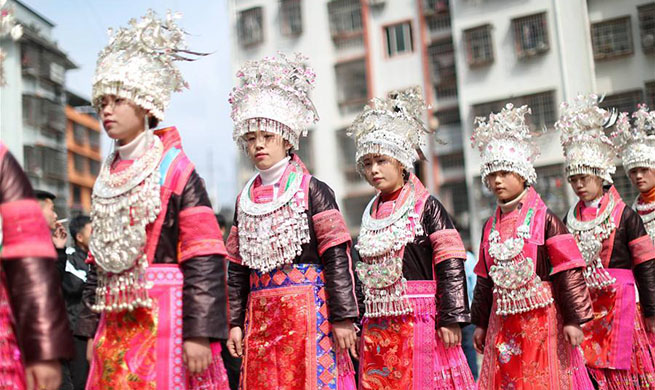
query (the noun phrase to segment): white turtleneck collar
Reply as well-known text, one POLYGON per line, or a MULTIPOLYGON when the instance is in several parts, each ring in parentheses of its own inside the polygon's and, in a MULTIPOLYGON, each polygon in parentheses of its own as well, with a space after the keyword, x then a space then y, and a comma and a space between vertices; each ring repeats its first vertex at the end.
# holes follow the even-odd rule
POLYGON ((522 193, 521 193, 515 198, 514 199, 504 203, 497 201, 497 205, 501 208, 502 213, 505 214, 512 212, 518 205, 523 198, 527 193, 530 187, 526 187, 522 193))
POLYGON ((134 160, 140 157, 145 153, 151 138, 148 134, 151 131, 147 130, 141 133, 133 140, 127 144, 121 146, 117 143, 115 148, 119 155, 121 160, 134 160))
POLYGON ((258 170, 260 176, 262 181, 262 185, 274 185, 278 183, 285 171, 288 165, 289 165, 290 157, 286 157, 275 164, 271 167, 267 169, 263 170, 258 170))
POLYGON ((591 201, 584 201, 586 207, 591 207, 598 208, 603 197, 602 194, 600 197, 591 201))

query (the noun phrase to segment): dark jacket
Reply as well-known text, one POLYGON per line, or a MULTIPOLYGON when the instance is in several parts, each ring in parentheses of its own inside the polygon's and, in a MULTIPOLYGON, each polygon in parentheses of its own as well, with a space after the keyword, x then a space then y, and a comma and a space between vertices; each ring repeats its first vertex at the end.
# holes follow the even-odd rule
MULTIPOLYGON (((168 202, 162 228, 158 238, 149 235, 148 240, 158 239, 154 259, 155 264, 179 264, 183 277, 183 338, 206 337, 214 340, 227 338, 226 265, 225 257, 217 254, 197 256, 178 262, 178 252, 181 248, 179 216, 182 211, 194 207, 211 206, 204 183, 195 170, 193 169, 180 194, 173 192, 168 202)), ((91 311, 90 307, 95 301, 95 289, 97 285, 97 275, 95 266, 91 265, 83 295, 84 305, 76 324, 75 335, 83 337, 93 337, 97 326, 99 315, 91 311)), ((166 148, 171 142, 174 146, 179 145, 179 137, 173 127, 156 131, 156 134, 164 132, 162 139, 166 148)), ((219 232, 216 220, 213 216, 205 223, 217 225, 210 230, 219 232)))
MULTIPOLYGON (((552 267, 545 240, 558 235, 569 233, 564 223, 551 211, 547 210, 545 221, 545 239, 543 245, 539 245, 537 250, 536 273, 541 280, 552 282, 554 299, 559 311, 562 315, 564 324, 580 324, 590 321, 593 317, 590 296, 583 275, 583 269, 579 267, 562 271, 551 275, 552 267)), ((472 321, 477 327, 487 328, 493 302, 493 280, 489 277, 482 277, 478 275, 476 286, 474 292, 473 304, 471 309, 472 315, 472 321)), ((486 251, 480 250, 481 256, 486 256, 486 251)), ((484 265, 488 264, 484 257, 484 265)))
MULTIPOLYGON (((655 316, 655 252, 651 253, 647 260, 641 259, 636 265, 630 244, 636 240, 643 237, 644 243, 652 243, 649 239, 642 220, 640 216, 633 210, 626 206, 621 213, 620 221, 615 230, 613 242, 609 256, 609 262, 607 268, 632 269, 633 271, 639 295, 640 305, 643 313, 645 317, 655 316)), ((615 207, 619 207, 618 203, 615 207)))
POLYGON ((13 312, 17 340, 25 361, 29 363, 39 361, 71 358, 73 354, 73 344, 60 287, 60 281, 55 262, 55 253, 50 233, 26 176, 15 159, 0 142, 0 213, 3 225, 2 278, 0 288, 5 289, 13 312))
MULTIPOLYGON (((70 247, 65 249, 63 259, 59 256, 57 265, 60 272, 62 283, 62 289, 69 320, 73 329, 74 329, 78 317, 82 309, 83 305, 82 299, 84 286, 87 276, 89 270, 89 266, 86 262, 88 252, 75 245, 75 247, 70 247)), ((58 254, 62 251, 57 250, 58 254)))
MULTIPOLYGON (((325 282, 328 297, 327 302, 329 314, 329 321, 333 323, 347 319, 356 320, 358 316, 358 308, 356 299, 353 293, 354 289, 354 280, 352 276, 348 243, 344 243, 328 248, 320 257, 318 249, 318 242, 312 217, 321 212, 338 208, 333 191, 324 183, 312 177, 309 186, 309 205, 308 216, 310 235, 310 242, 303 245, 301 254, 295 258, 294 264, 319 264, 324 266, 325 282)), ((246 266, 234 262, 229 265, 229 275, 228 279, 230 311, 230 327, 243 327, 245 319, 247 302, 250 290, 249 281, 251 270, 246 266)), ((238 231, 238 223, 235 212, 233 232, 238 231)))
MULTIPOLYGON (((429 196, 426 201, 421 218, 421 224, 423 228, 423 235, 416 236, 413 242, 406 244, 403 257, 403 275, 406 280, 436 280, 437 284, 436 302, 437 306, 437 320, 435 324, 438 327, 455 324, 466 325, 471 321, 469 308, 464 265, 465 258, 452 258, 441 261, 435 263, 433 256, 433 247, 429 237, 433 233, 447 229, 455 229, 453 222, 442 204, 434 196, 429 196)), ((465 254, 463 244, 461 244, 461 253, 465 254)))

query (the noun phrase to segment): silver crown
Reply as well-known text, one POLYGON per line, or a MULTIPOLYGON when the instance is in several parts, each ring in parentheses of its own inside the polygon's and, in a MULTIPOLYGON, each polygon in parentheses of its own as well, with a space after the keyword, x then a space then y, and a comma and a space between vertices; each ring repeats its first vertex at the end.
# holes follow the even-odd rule
POLYGON ((414 87, 390 92, 387 98, 372 98, 347 130, 347 134, 356 140, 356 159, 360 173, 362 172, 362 158, 369 154, 379 154, 391 157, 399 161, 408 171, 413 169, 413 163, 422 156, 421 147, 425 146, 426 141, 425 136, 433 131, 423 122, 423 116, 427 107, 422 95, 421 87, 414 87))
MULTIPOLYGON (((12 40, 17 41, 22 36, 23 32, 22 26, 16 22, 13 8, 4 7, 6 0, 0 0, 0 40, 6 36, 10 36, 12 40)), ((4 75, 4 70, 3 63, 6 56, 5 52, 0 49, 0 86, 4 86, 6 82, 4 75)))
POLYGON ((615 132, 611 135, 622 159, 624 168, 627 174, 631 169, 638 167, 655 168, 655 111, 650 111, 646 105, 640 105, 638 109, 632 115, 634 125, 632 127, 627 113, 621 113, 616 125, 615 132))
POLYGON ((130 19, 128 27, 124 27, 115 32, 109 28, 110 39, 108 45, 99 53, 92 89, 92 101, 96 109, 100 108, 103 96, 112 95, 131 100, 160 120, 164 120, 164 113, 169 103, 172 92, 179 92, 188 87, 175 61, 192 61, 205 53, 188 52, 185 40, 185 32, 174 22, 181 18, 181 14, 168 12, 163 20, 152 10, 148 10, 145 16, 138 20, 130 19))
POLYGON ((566 160, 566 172, 569 177, 580 174, 588 174, 597 176, 609 183, 613 183, 611 175, 616 171, 614 160, 616 156, 616 150, 612 142, 605 133, 605 128, 613 124, 612 113, 598 106, 599 100, 598 96, 594 94, 580 95, 570 102, 563 102, 560 107, 561 115, 554 127, 561 131, 560 140, 566 160))
POLYGON ((232 107, 231 116, 234 122, 233 139, 243 146, 242 138, 246 133, 259 130, 271 132, 279 135, 291 144, 294 149, 298 149, 300 135, 305 136, 309 128, 318 121, 318 114, 310 98, 310 93, 314 86, 316 75, 310 66, 307 58, 297 52, 293 58, 289 58, 282 53, 278 53, 278 57, 266 57, 261 60, 246 62, 236 75, 239 79, 239 85, 232 90, 229 97, 229 102, 232 107))
POLYGON ((475 117, 475 123, 476 127, 471 137, 471 146, 480 150, 481 160, 480 172, 482 181, 486 186, 486 177, 493 172, 504 171, 514 172, 524 178, 529 185, 533 185, 536 181, 537 176, 533 164, 539 153, 539 149, 533 140, 533 136, 525 120, 525 114, 531 114, 531 109, 526 105, 516 108, 510 102, 498 113, 491 113, 488 118, 482 117, 475 117))

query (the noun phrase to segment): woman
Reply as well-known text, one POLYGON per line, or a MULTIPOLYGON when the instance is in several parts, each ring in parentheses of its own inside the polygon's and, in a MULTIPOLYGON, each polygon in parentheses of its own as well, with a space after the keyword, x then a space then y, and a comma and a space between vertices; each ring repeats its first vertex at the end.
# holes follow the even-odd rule
POLYGON ((233 138, 246 152, 258 171, 246 185, 237 199, 234 222, 228 239, 229 271, 230 333, 227 347, 234 357, 243 357, 240 389, 255 390, 267 388, 296 390, 329 388, 338 390, 355 389, 354 376, 348 350, 355 352, 356 332, 353 323, 358 317, 350 255, 350 236, 331 189, 309 174, 303 163, 293 151, 298 148, 299 138, 318 118, 309 96, 315 75, 302 56, 290 59, 280 54, 279 58, 270 58, 246 63, 237 75, 242 83, 231 93, 232 117, 235 123, 233 138))
POLYGON ((150 10, 140 21, 118 31, 100 55, 91 96, 108 135, 115 142, 114 149, 103 165, 92 193, 92 231, 89 260, 92 265, 84 292, 86 307, 77 324, 77 335, 89 337, 90 372, 86 389, 160 389, 195 388, 228 389, 227 380, 221 358, 218 340, 226 337, 225 268, 224 257, 226 253, 203 182, 182 149, 179 134, 174 127, 151 131, 163 117, 171 92, 181 90, 185 83, 173 62, 183 51, 183 33, 170 14, 162 21, 150 10), (98 326, 97 317, 89 309, 101 314, 98 326), (134 45, 134 39, 141 39, 141 45, 134 45))
POLYGON ((594 319, 583 326, 585 337, 582 348, 589 371, 601 389, 641 389, 655 386, 655 360, 647 338, 645 323, 649 331, 655 330, 655 250, 637 213, 625 205, 614 186, 611 175, 615 171, 614 160, 616 153, 613 143, 605 134, 604 128, 608 123, 611 113, 598 107, 598 98, 594 95, 580 95, 572 103, 562 103, 562 114, 556 126, 561 132, 561 141, 566 159, 566 172, 572 188, 580 200, 569 211, 565 219, 568 228, 574 236, 586 263, 584 275, 593 301, 594 319), (641 300, 641 314, 636 310, 635 283, 641 300))
POLYGON ((484 225, 478 263, 474 270, 478 276, 472 307, 472 320, 476 327, 474 334, 474 347, 484 355, 478 384, 480 389, 593 389, 577 348, 584 338, 580 325, 592 319, 590 298, 582 273, 584 262, 574 240, 558 217, 549 210, 533 187, 537 178, 532 162, 539 155, 524 116, 531 112, 527 106, 515 108, 509 103, 501 112, 485 118, 477 118, 471 144, 481 152, 481 177, 483 182, 496 196, 498 207, 484 225))
POLYGON ((474 389, 475 384, 461 347, 461 328, 470 322, 464 265, 466 253, 461 239, 445 209, 426 189, 412 171, 425 134, 429 132, 422 119, 425 107, 420 88, 416 87, 399 92, 392 92, 387 99, 374 99, 355 120, 348 132, 355 138, 357 149, 356 157, 358 170, 379 193, 371 201, 364 212, 357 247, 362 260, 356 267, 365 295, 365 309, 361 339, 360 389, 474 389))
POLYGON ((655 241, 655 111, 649 111, 647 106, 641 105, 637 111, 632 114, 634 121, 634 126, 630 126, 627 114, 621 114, 618 121, 614 140, 623 161, 623 166, 633 185, 640 192, 632 206, 641 217, 651 239, 655 241))

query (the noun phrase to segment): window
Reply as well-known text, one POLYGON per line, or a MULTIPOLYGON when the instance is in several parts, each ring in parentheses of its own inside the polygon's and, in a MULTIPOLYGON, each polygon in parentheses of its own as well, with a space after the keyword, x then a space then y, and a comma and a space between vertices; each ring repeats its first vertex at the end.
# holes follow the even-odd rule
POLYGON ((86 158, 83 156, 75 153, 74 152, 73 157, 74 168, 77 173, 85 173, 87 172, 86 167, 86 158))
POLYGON ((73 201, 73 205, 80 205, 82 202, 82 190, 80 186, 76 185, 73 184, 72 187, 73 191, 72 192, 73 198, 72 203, 73 201))
POLYGON ((466 30, 464 32, 464 36, 466 47, 467 57, 467 61, 470 66, 479 66, 489 64, 493 62, 494 58, 491 34, 491 25, 485 25, 466 30))
POLYGON ((340 155, 340 166, 345 178, 348 183, 358 183, 363 180, 358 172, 355 159, 356 153, 356 146, 354 140, 346 134, 347 130, 345 129, 336 130, 337 141, 340 155))
POLYGON ((360 0, 333 0, 328 2, 328 8, 330 31, 333 39, 337 39, 346 36, 361 33, 363 27, 362 20, 361 5, 360 0))
POLYGON ((605 96, 602 102, 599 103, 599 106, 603 108, 613 108, 617 110, 617 112, 626 112, 631 113, 637 110, 638 104, 642 102, 642 90, 633 90, 605 96))
POLYGON ((309 172, 313 172, 315 167, 315 161, 312 143, 313 145, 314 129, 309 129, 306 136, 301 136, 299 139, 299 145, 298 150, 293 151, 300 157, 301 161, 302 160, 309 172))
POLYGON ((74 142, 78 145, 86 145, 87 135, 87 128, 77 123, 73 123, 73 134, 74 142))
POLYGON ((89 159, 89 168, 91 175, 96 176, 98 176, 100 168, 100 162, 97 161, 92 159, 89 159))
POLYGON ((88 129, 88 137, 89 145, 92 149, 97 150, 101 149, 100 148, 100 134, 99 132, 92 129, 88 129))
POLYGON ((447 31, 451 25, 449 4, 448 0, 423 0, 423 10, 429 30, 431 33, 447 31))
POLYGON ((256 7, 241 11, 240 11, 237 24, 238 36, 239 43, 243 46, 251 46, 263 42, 264 35, 263 28, 263 14, 262 7, 256 7))
POLYGON ((630 206, 632 204, 639 192, 631 183, 629 178, 626 173, 622 165, 617 165, 615 174, 612 176, 614 180, 614 185, 617 190, 626 204, 630 206))
POLYGON ((542 13, 514 19, 512 21, 514 35, 515 47, 518 57, 523 58, 545 53, 549 50, 549 43, 546 18, 546 13, 542 13))
POLYGON ((650 81, 645 84, 645 100, 646 104, 650 107, 651 110, 655 110, 655 81, 650 81))
POLYGON ((638 7, 638 16, 642 47, 645 53, 655 53, 655 2, 650 4, 644 5, 638 7))
POLYGON ((621 18, 592 24, 591 26, 592 46, 595 60, 601 60, 613 58, 619 56, 630 54, 633 52, 633 48, 631 28, 630 16, 621 18))
POLYGON ((513 98, 501 99, 496 101, 474 105, 473 110, 474 116, 486 117, 492 112, 496 113, 502 110, 507 103, 512 103, 516 106, 528 105, 531 108, 532 114, 525 117, 530 126, 535 129, 551 128, 557 119, 557 116, 553 91, 521 96, 513 98))
POLYGON ((437 98, 452 98, 457 97, 457 84, 455 60, 453 44, 451 38, 447 38, 433 43, 428 47, 428 57, 429 55, 432 71, 433 81, 437 98))
POLYGON ((356 106, 358 110, 362 105, 366 103, 368 93, 366 77, 366 70, 365 59, 337 64, 335 68, 337 87, 338 102, 340 106, 356 106))
POLYGON ((286 36, 294 36, 302 34, 302 13, 301 0, 280 0, 280 23, 281 33, 286 36))
POLYGON ((452 124, 458 124, 461 122, 460 117, 459 107, 456 106, 451 108, 440 110, 434 113, 439 121, 440 126, 452 124))
POLYGON ((387 54, 392 57, 396 55, 413 51, 412 33, 411 24, 410 22, 406 22, 385 27, 385 34, 387 45, 387 54))

